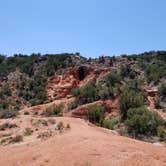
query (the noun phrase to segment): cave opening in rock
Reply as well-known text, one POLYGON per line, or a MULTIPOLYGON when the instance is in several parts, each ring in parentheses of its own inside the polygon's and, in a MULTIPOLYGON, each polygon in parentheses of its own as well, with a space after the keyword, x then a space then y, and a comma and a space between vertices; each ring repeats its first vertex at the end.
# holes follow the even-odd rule
POLYGON ((86 69, 84 67, 80 67, 78 70, 78 76, 80 81, 84 80, 84 79, 86 76, 86 69))

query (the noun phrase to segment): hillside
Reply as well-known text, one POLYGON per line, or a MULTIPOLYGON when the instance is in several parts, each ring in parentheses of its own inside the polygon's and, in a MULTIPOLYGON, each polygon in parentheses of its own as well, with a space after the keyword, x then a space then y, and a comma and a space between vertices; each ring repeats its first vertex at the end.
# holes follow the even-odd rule
POLYGON ((89 58, 85 58, 78 53, 72 54, 49 54, 43 55, 39 54, 25 55, 18 54, 11 57, 0 55, 0 158, 0 165, 47 165, 49 166, 57 164, 58 166, 75 165, 85 166, 98 165, 104 166, 109 165, 130 166, 134 165, 139 166, 166 165, 165 155, 166 139, 166 51, 153 51, 135 55, 123 55, 114 57, 102 56, 95 59, 89 58))
POLYGON ((137 141, 127 138, 116 135, 114 132, 104 129, 91 126, 90 127, 87 123, 80 119, 66 118, 56 118, 57 122, 62 120, 64 124, 69 123, 72 128, 68 131, 54 136, 47 140, 37 143, 33 142, 28 144, 17 144, 12 146, 0 148, 0 165, 10 166, 12 165, 23 166, 39 166, 43 165, 52 166, 56 165, 61 166, 91 166, 95 165, 100 166, 144 166, 166 166, 166 148, 154 144, 145 143, 137 141))

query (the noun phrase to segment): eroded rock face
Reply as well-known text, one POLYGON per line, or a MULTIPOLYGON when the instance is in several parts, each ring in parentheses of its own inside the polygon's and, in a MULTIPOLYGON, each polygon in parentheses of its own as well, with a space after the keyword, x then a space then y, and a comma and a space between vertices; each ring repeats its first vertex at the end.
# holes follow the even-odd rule
POLYGON ((60 75, 56 75, 49 79, 48 83, 46 88, 47 92, 49 98, 54 99, 62 98, 66 97, 73 88, 77 87, 78 83, 79 85, 79 80, 77 80, 71 71, 66 71, 64 74, 60 75))
POLYGON ((73 68, 67 69, 64 73, 60 75, 56 75, 52 77, 48 80, 48 83, 46 88, 47 92, 49 98, 54 99, 64 98, 68 95, 70 94, 71 90, 79 86, 80 82, 85 80, 88 75, 90 74, 91 70, 91 69, 84 66, 81 67, 75 68, 73 68))
POLYGON ((71 68, 69 68, 62 73, 63 74, 55 75, 49 79, 46 88, 48 98, 53 99, 58 99, 67 97, 71 93, 72 89, 79 87, 81 87, 85 85, 89 82, 94 79, 94 78, 99 79, 111 69, 106 68, 102 68, 94 67, 92 69, 90 65, 84 65, 82 66, 71 68))

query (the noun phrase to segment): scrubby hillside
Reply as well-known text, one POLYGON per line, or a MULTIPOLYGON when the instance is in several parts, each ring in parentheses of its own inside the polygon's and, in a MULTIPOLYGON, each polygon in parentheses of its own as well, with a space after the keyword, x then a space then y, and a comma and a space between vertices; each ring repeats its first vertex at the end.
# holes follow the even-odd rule
POLYGON ((166 164, 165 156, 166 138, 166 51, 159 51, 157 52, 148 52, 137 55, 124 55, 113 57, 102 56, 96 59, 82 57, 79 53, 73 54, 43 55, 37 54, 33 54, 29 56, 20 54, 9 57, 0 55, 0 165, 51 165, 65 166, 69 165, 88 166, 95 165, 128 166, 132 165, 141 166, 161 166, 166 164), (149 143, 133 140, 138 139, 149 143))
POLYGON ((124 55, 113 57, 102 56, 96 59, 82 57, 79 53, 73 54, 61 54, 55 55, 46 54, 48 55, 33 54, 29 56, 19 54, 12 57, 0 56, 0 118, 8 118, 15 117, 19 114, 28 114, 44 116, 69 116, 83 118, 88 120, 96 125, 110 129, 115 130, 122 135, 143 140, 152 142, 161 141, 166 141, 165 123, 166 117, 166 51, 158 51, 156 52, 147 52, 137 55, 124 55))

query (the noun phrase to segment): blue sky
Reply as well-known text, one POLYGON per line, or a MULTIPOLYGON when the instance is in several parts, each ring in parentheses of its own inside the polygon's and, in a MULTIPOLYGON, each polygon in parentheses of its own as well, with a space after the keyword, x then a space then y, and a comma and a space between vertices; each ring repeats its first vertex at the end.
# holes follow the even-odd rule
POLYGON ((0 53, 11 55, 15 53, 24 53, 29 54, 34 52, 47 53, 78 52, 87 57, 96 57, 102 55, 117 55, 127 53, 127 54, 138 53, 151 50, 166 50, 166 0, 0 0, 0 53))

